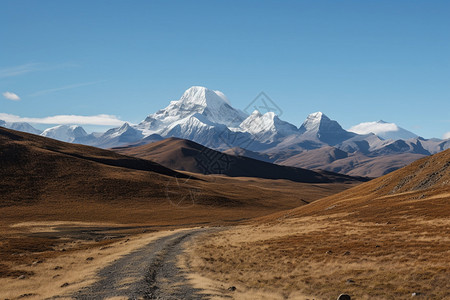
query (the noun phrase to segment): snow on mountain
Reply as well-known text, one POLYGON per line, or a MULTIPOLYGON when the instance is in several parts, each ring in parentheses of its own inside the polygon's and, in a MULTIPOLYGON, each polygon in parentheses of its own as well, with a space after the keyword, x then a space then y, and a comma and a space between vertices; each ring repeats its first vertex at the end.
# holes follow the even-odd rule
POLYGON ((221 124, 230 127, 236 127, 247 117, 245 113, 230 106, 229 101, 223 93, 211 90, 204 87, 194 86, 185 91, 181 98, 177 101, 173 101, 164 109, 160 110, 155 113, 150 115, 136 127, 143 131, 145 135, 152 133, 161 133, 164 131, 170 131, 169 127, 174 127, 184 122, 190 122, 189 119, 193 117, 205 124, 221 124))
POLYGON ((141 131, 135 128, 128 123, 125 123, 120 127, 110 129, 103 134, 99 137, 98 137, 93 141, 88 144, 94 145, 98 147, 107 148, 115 147, 132 144, 137 142, 144 138, 144 136, 141 131))
POLYGON ((400 140, 398 139, 407 140, 413 138, 417 138, 417 135, 407 130, 400 127, 394 123, 389 123, 381 120, 376 122, 366 122, 350 127, 349 131, 359 134, 364 134, 373 133, 382 138, 385 139, 400 140))
POLYGON ((298 129, 293 125, 287 122, 280 120, 278 116, 273 112, 269 112, 262 114, 257 110, 256 110, 240 124, 240 129, 245 132, 252 134, 257 141, 264 143, 271 143, 282 137, 298 133, 298 129))
POLYGON ((0 126, 4 126, 3 127, 15 130, 29 133, 34 134, 40 134, 43 132, 42 131, 35 128, 29 124, 25 122, 6 122, 2 120, 0 120, 0 126))
MULTIPOLYGON (((425 154, 444 150, 450 146, 450 141, 420 139, 414 134, 393 124, 381 121, 362 123, 351 128, 351 132, 344 130, 338 123, 321 112, 311 113, 299 128, 282 120, 273 112, 262 113, 255 111, 250 115, 232 107, 227 97, 221 92, 198 86, 193 86, 185 91, 179 100, 171 101, 167 107, 149 115, 146 119, 137 125, 124 124, 101 134, 97 133, 88 134, 79 126, 60 125, 46 130, 41 135, 69 142, 75 142, 105 148, 147 143, 162 138, 175 137, 187 139, 218 150, 224 150, 235 147, 272 155, 290 156, 300 152, 330 146, 349 153, 363 153, 369 155, 373 153, 385 154, 407 152, 425 154), (399 137, 406 141, 398 141, 399 137)), ((13 125, 0 121, 1 126, 34 133, 41 133, 28 124, 22 123, 13 125)))
POLYGON ((59 126, 52 127, 45 130, 41 134, 41 136, 47 137, 66 142, 76 142, 77 139, 82 138, 88 135, 84 129, 80 126, 76 125, 57 125, 59 126))
POLYGON ((303 139, 318 140, 332 146, 352 137, 356 135, 347 131, 342 128, 337 121, 332 120, 325 115, 321 112, 317 112, 309 115, 299 129, 300 134, 302 135, 303 139))

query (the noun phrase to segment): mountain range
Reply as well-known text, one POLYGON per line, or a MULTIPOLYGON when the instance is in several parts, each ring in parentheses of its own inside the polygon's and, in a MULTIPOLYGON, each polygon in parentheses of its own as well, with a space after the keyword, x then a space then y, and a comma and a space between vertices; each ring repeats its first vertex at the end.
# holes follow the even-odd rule
POLYGON ((104 148, 122 147, 129 145, 142 145, 173 137, 192 141, 213 149, 282 165, 320 169, 357 176, 368 176, 375 177, 383 175, 407 164, 421 157, 439 152, 450 147, 450 140, 425 139, 392 123, 382 121, 374 122, 367 122, 351 127, 348 131, 342 128, 339 123, 320 112, 310 114, 299 128, 281 119, 274 112, 255 110, 249 114, 232 107, 229 101, 222 92, 208 89, 204 87, 194 86, 185 91, 179 100, 170 102, 167 107, 147 116, 141 123, 134 125, 126 123, 119 127, 110 129, 104 133, 87 134, 81 126, 60 125, 41 132, 26 123, 7 123, 0 120, 0 126, 40 135, 64 141, 104 148))

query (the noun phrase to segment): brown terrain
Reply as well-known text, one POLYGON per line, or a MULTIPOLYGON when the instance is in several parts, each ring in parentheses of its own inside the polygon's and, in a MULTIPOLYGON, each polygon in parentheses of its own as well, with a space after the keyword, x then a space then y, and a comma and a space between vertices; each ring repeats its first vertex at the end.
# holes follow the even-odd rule
POLYGON ((204 236, 191 245, 188 255, 184 257, 184 264, 191 267, 191 280, 196 286, 216 295, 215 299, 231 298, 236 299, 336 299, 339 294, 346 293, 357 299, 409 299, 413 297, 423 299, 450 299, 450 149, 419 160, 406 167, 343 192, 316 201, 308 205, 291 210, 277 213, 257 219, 254 224, 235 227, 229 230, 204 236))
MULTIPOLYGON (((343 178, 331 173, 312 173, 327 179, 326 183, 295 182, 291 180, 211 175, 173 170, 153 161, 86 146, 65 143, 38 136, 0 128, 0 215, 0 299, 39 299, 57 297, 84 299, 85 293, 99 293, 109 299, 129 299, 116 296, 115 291, 130 291, 138 282, 127 266, 139 258, 159 266, 153 282, 158 285, 163 299, 172 293, 172 285, 190 286, 180 290, 201 299, 336 299, 339 294, 348 293, 355 299, 408 299, 413 296, 424 299, 450 299, 450 150, 419 160, 404 168, 362 184, 349 176, 344 182, 328 182, 335 178, 343 178), (102 294, 99 274, 106 274, 107 294, 102 294), (184 275, 179 277, 178 268, 184 269, 184 275)), ((182 154, 186 165, 196 166, 190 158, 196 156, 182 154)), ((179 153, 184 146, 165 149, 179 153)), ((146 264, 139 263, 136 270, 145 269, 146 264)))
POLYGON ((189 140, 174 138, 169 138, 159 141, 144 145, 114 148, 113 150, 121 154, 132 156, 157 162, 162 165, 175 170, 186 171, 204 174, 221 174, 233 177, 254 177, 270 179, 286 179, 299 182, 319 183, 332 182, 351 182, 357 180, 366 181, 366 178, 353 178, 349 176, 319 170, 313 171, 296 167, 278 165, 252 158, 216 151, 189 140))
POLYGON ((364 176, 373 178, 382 176, 407 165, 426 156, 422 154, 410 153, 389 154, 373 157, 358 153, 349 154, 334 147, 322 147, 322 148, 306 151, 290 156, 278 159, 275 162, 283 165, 311 169, 321 169, 353 176, 364 176))
POLYGON ((242 224, 254 218, 308 204, 320 198, 340 192, 361 183, 347 176, 345 182, 330 182, 334 175, 320 174, 321 178, 327 178, 326 183, 305 183, 282 179, 274 180, 262 178, 215 176, 174 171, 152 161, 123 155, 110 151, 86 146, 66 143, 42 137, 6 129, 0 127, 0 216, 0 298, 12 299, 25 297, 37 299, 63 294, 93 280, 96 271, 121 255, 137 249, 174 229, 201 226, 217 226, 242 224))

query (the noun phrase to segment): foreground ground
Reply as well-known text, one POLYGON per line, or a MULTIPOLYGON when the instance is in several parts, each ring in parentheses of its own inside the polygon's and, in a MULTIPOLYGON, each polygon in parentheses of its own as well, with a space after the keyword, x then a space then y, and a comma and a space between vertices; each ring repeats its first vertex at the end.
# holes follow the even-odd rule
POLYGON ((128 295, 146 295, 151 298, 262 299, 334 299, 344 291, 359 299, 407 299, 413 296, 425 299, 448 299, 450 287, 450 150, 416 162, 405 168, 364 184, 350 183, 309 184, 282 180, 195 175, 173 171, 148 161, 142 161, 99 150, 57 143, 47 144, 39 139, 28 145, 23 138, 7 131, 5 141, 16 141, 0 149, 3 179, 0 183, 0 299, 90 298, 93 293, 101 298, 126 299, 128 295), (208 229, 219 226, 222 230, 208 229))
POLYGON ((349 214, 331 214, 323 217, 307 217, 283 219, 265 224, 250 226, 241 226, 225 232, 211 234, 193 245, 188 259, 194 273, 192 277, 199 287, 219 296, 225 294, 228 286, 236 286, 233 299, 336 299, 338 295, 345 292, 359 299, 408 299, 415 293, 424 299, 450 299, 450 221, 446 218, 429 219, 420 217, 388 218, 379 223, 361 219, 354 221, 349 214))
POLYGON ((192 244, 187 259, 192 273, 191 277, 197 286, 216 294, 218 299, 223 298, 226 286, 235 286, 236 290, 232 293, 234 299, 336 299, 339 294, 347 293, 358 299, 408 299, 412 296, 425 299, 450 299, 450 150, 416 162, 406 168, 343 192, 290 211, 277 213, 260 219, 252 225, 240 226, 229 230, 208 235, 192 244))

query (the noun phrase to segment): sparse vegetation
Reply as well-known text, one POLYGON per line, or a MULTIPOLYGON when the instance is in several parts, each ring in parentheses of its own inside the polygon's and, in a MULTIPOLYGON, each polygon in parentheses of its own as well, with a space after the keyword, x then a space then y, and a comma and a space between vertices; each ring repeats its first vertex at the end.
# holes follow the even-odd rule
POLYGON ((391 174, 291 211, 276 213, 270 216, 261 218, 253 225, 242 226, 208 236, 193 244, 187 260, 196 273, 192 277, 213 278, 214 282, 207 286, 197 279, 192 282, 209 290, 220 289, 221 285, 235 285, 242 292, 233 294, 236 299, 251 298, 255 291, 264 291, 281 299, 335 299, 342 291, 361 299, 409 299, 413 293, 426 299, 450 299, 450 293, 450 192, 448 167, 450 160, 450 149, 437 155, 418 161, 407 167, 391 174))

